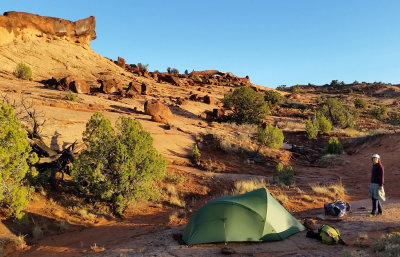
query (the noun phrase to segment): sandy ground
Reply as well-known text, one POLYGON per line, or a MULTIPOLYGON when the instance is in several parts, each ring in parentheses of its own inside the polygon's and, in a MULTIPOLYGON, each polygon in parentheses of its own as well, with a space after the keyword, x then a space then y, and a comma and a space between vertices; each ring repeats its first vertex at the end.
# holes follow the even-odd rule
POLYGON ((344 249, 353 250, 361 250, 370 255, 374 255, 370 248, 358 248, 351 245, 360 237, 367 238, 366 243, 370 245, 384 232, 398 231, 400 227, 400 215, 398 211, 400 207, 400 199, 390 199, 384 203, 384 215, 370 218, 365 216, 370 212, 370 199, 351 202, 352 211, 343 218, 339 219, 324 217, 322 208, 309 211, 303 214, 312 218, 317 218, 317 224, 331 224, 340 230, 343 240, 351 246, 340 245, 328 246, 314 239, 306 238, 306 231, 298 233, 282 241, 274 242, 246 243, 226 243, 197 245, 189 247, 181 244, 176 239, 176 235, 181 234, 185 225, 175 226, 165 226, 165 219, 169 218, 164 213, 155 213, 156 208, 147 208, 147 213, 137 216, 133 216, 121 222, 106 224, 83 230, 59 235, 41 240, 39 245, 34 246, 28 251, 15 256, 25 257, 48 256, 63 256, 67 257, 78 256, 106 257, 135 256, 221 256, 221 249, 227 247, 233 249, 236 253, 231 256, 339 256, 344 249), (98 247, 94 247, 95 243, 98 247))

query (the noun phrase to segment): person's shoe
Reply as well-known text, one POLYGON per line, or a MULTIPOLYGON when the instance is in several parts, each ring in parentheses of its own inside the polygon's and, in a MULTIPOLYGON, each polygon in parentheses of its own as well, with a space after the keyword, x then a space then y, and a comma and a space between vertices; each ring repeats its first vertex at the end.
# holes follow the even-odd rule
POLYGON ((371 213, 366 216, 368 217, 375 217, 376 215, 371 213))
POLYGON ((383 212, 378 212, 377 215, 383 215, 383 212))

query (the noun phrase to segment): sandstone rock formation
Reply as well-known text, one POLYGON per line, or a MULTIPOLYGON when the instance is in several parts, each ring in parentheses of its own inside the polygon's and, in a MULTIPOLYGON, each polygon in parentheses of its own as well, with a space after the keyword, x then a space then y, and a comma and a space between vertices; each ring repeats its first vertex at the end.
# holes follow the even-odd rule
POLYGON ((145 83, 142 83, 141 86, 141 94, 144 95, 149 95, 151 91, 151 89, 149 85, 145 83))
POLYGON ((114 79, 104 79, 106 80, 101 80, 101 85, 100 89, 102 93, 108 94, 118 92, 116 91, 120 91, 120 88, 117 81, 114 79))
POLYGON ((144 109, 146 114, 151 115, 153 121, 165 124, 168 124, 170 119, 174 117, 168 106, 165 105, 158 101, 154 100, 152 101, 146 101, 144 105, 144 109))
POLYGON ((75 22, 70 21, 58 18, 48 17, 22 12, 16 12, 13 11, 9 12, 5 12, 4 15, 0 15, 0 45, 5 45, 12 42, 17 38, 26 35, 40 37, 59 37, 78 44, 88 46, 90 45, 90 41, 96 39, 95 26, 96 24, 94 16, 79 20, 75 22))
POLYGON ((175 85, 180 86, 182 85, 180 79, 177 77, 173 75, 169 74, 159 74, 158 76, 158 80, 161 81, 162 81, 175 85))
POLYGON ((70 90, 76 93, 83 94, 89 94, 90 92, 90 87, 85 81, 81 80, 74 80, 76 81, 72 81, 69 85, 70 90))
POLYGON ((125 64, 126 62, 124 58, 120 57, 118 57, 117 64, 119 66, 124 69, 125 69, 125 64))
POLYGON ((216 101, 214 97, 207 95, 203 97, 205 98, 203 99, 204 103, 212 105, 215 105, 216 103, 216 101))
POLYGON ((135 82, 130 82, 125 94, 128 97, 132 98, 136 96, 141 94, 142 89, 140 85, 135 82))

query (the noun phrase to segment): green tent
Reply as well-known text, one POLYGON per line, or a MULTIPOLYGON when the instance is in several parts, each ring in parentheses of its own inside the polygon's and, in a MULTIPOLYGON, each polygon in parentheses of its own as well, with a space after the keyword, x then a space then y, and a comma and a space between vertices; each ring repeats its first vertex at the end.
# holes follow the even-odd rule
POLYGON ((202 243, 244 241, 270 241, 281 240, 291 235, 304 230, 304 226, 300 223, 276 200, 268 193, 266 189, 262 188, 244 194, 233 196, 225 196, 214 199, 203 206, 194 214, 188 223, 183 233, 183 239, 186 244, 190 245, 202 243))

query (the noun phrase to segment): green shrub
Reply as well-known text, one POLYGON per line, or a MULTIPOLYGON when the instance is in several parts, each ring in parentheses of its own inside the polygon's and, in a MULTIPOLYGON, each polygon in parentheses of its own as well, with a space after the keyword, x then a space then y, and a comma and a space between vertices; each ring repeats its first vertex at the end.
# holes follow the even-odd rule
POLYGON ((36 176, 36 171, 31 165, 37 162, 38 158, 36 154, 31 152, 31 148, 28 142, 28 137, 26 132, 16 118, 12 107, 8 105, 0 104, 0 189, 0 207, 5 207, 9 214, 19 218, 23 215, 22 210, 28 203, 30 199, 30 188, 26 186, 26 180, 25 178, 27 175, 36 176))
POLYGON ((189 71, 187 69, 184 71, 185 75, 188 75, 189 73, 189 71))
POLYGON ((31 68, 27 65, 23 63, 19 63, 17 66, 15 71, 14 74, 17 78, 22 78, 26 80, 27 80, 31 79, 32 73, 32 72, 31 68))
POLYGON ((323 152, 323 154, 334 154, 339 155, 343 153, 343 148, 342 144, 339 141, 337 137, 331 137, 329 140, 328 144, 325 148, 323 152))
POLYGON ((273 127, 270 123, 264 128, 260 128, 257 138, 259 142, 263 145, 273 148, 277 149, 281 147, 283 143, 284 139, 284 136, 282 130, 280 130, 277 126, 273 127))
POLYGON ((400 125, 400 112, 391 112, 389 115, 389 122, 393 125, 400 125))
POLYGON ((317 114, 317 121, 318 127, 320 134, 329 134, 332 128, 332 124, 331 123, 325 116, 317 114))
POLYGON ((296 93, 300 91, 300 87, 297 85, 290 87, 290 92, 292 93, 296 93))
POLYGON ((171 67, 167 67, 167 71, 170 75, 171 71, 171 67))
POLYGON ((317 137, 318 133, 318 124, 316 119, 311 120, 310 116, 306 122, 306 134, 308 139, 312 139, 317 137))
POLYGON ((66 95, 66 99, 70 101, 74 101, 74 102, 78 99, 78 95, 69 90, 66 95))
POLYGON ((112 203, 115 214, 122 214, 129 202, 133 202, 137 199, 148 199, 154 197, 154 192, 152 185, 154 181, 163 177, 166 166, 166 161, 161 157, 153 146, 153 140, 150 134, 144 130, 139 122, 127 117, 119 117, 116 123, 116 130, 113 129, 109 120, 100 113, 95 113, 86 125, 86 129, 83 134, 83 141, 87 144, 87 148, 78 158, 73 164, 71 173, 73 178, 79 185, 80 190, 87 194, 91 194, 97 200, 104 200, 112 203))
POLYGON ((145 64, 139 63, 137 65, 140 71, 147 71, 148 69, 149 64, 143 65, 145 64))
POLYGON ((370 111, 370 113, 372 117, 381 121, 385 120, 387 117, 387 113, 388 111, 386 106, 385 105, 381 105, 378 107, 373 107, 370 111))
POLYGON ((367 106, 367 104, 365 100, 360 98, 356 98, 354 101, 354 106, 359 109, 365 109, 367 106))
POLYGON ((265 101, 269 103, 270 107, 277 106, 278 106, 284 103, 285 97, 280 94, 279 92, 271 90, 269 90, 265 92, 265 96, 264 97, 265 101))
POLYGON ((373 245, 374 250, 378 252, 383 252, 383 254, 379 256, 389 256, 387 257, 394 256, 400 256, 400 232, 394 232, 385 235, 375 241, 373 245))
POLYGON ((192 150, 192 162, 196 165, 200 165, 201 154, 198 148, 197 143, 192 150))
POLYGON ((278 163, 276 167, 276 173, 275 180, 276 180, 280 183, 282 183, 286 185, 289 185, 293 183, 294 179, 294 171, 292 167, 293 166, 285 166, 281 163, 278 163))
POLYGON ((318 108, 318 112, 324 116, 328 119, 329 119, 332 124, 341 128, 353 127, 354 125, 355 119, 358 118, 358 111, 354 108, 346 106, 343 106, 341 102, 336 98, 329 98, 318 108))
POLYGON ((233 91, 235 92, 225 95, 223 101, 225 108, 233 108, 233 112, 229 116, 230 119, 234 121, 238 124, 247 123, 260 123, 265 116, 270 112, 267 101, 265 102, 263 95, 257 92, 249 87, 241 87, 233 91))

